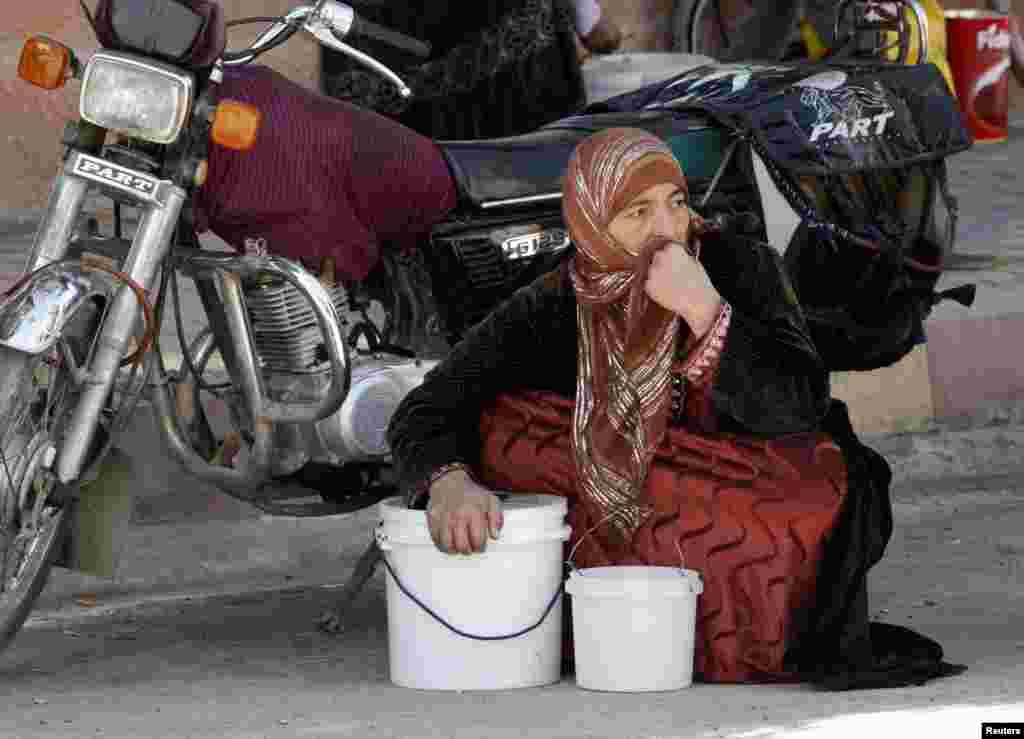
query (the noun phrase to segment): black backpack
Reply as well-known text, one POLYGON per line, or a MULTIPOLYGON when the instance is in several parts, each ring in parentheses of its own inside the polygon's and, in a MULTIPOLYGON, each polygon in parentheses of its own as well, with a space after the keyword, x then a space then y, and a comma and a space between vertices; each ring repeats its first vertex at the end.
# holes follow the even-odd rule
MULTIPOLYGON (((817 64, 717 64, 696 68, 671 79, 591 106, 589 112, 659 109, 703 111, 736 138, 724 167, 738 167, 753 181, 757 162, 801 221, 782 253, 822 359, 829 370, 868 370, 893 364, 924 340, 924 322, 937 301, 950 297, 968 306, 973 300, 973 285, 942 292, 934 290, 955 244, 957 208, 947 186, 945 158, 972 145, 955 101, 938 69, 929 64, 906 66, 883 63, 832 62, 817 64)), ((759 202, 749 204, 766 224, 763 192, 759 202)))

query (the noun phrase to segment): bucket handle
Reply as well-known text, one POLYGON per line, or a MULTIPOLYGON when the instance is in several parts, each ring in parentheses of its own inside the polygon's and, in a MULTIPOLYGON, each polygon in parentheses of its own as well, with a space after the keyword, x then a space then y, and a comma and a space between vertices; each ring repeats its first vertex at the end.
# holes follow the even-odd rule
MULTIPOLYGON (((566 558, 566 565, 570 572, 578 573, 579 571, 575 564, 574 556, 578 548, 587 537, 619 513, 620 508, 615 508, 583 533, 572 547, 566 558)), ((686 570, 685 558, 677 539, 673 539, 678 554, 680 559, 680 570, 686 570)))
POLYGON ((473 634, 460 629, 451 624, 427 605, 408 588, 399 577, 382 548, 382 560, 388 572, 401 592, 417 605, 427 614, 444 627, 459 636, 476 641, 498 641, 514 639, 524 635, 538 628, 546 619, 558 601, 564 591, 565 583, 563 579, 538 620, 533 624, 513 633, 501 635, 485 635, 473 634))

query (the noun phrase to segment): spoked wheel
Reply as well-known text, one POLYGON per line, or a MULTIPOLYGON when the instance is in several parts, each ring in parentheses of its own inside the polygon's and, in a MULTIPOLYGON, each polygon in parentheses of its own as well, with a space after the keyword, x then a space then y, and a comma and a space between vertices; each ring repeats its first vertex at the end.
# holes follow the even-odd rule
POLYGON ((837 7, 834 30, 836 49, 845 55, 889 60, 899 64, 908 64, 913 46, 919 47, 918 59, 927 59, 929 40, 927 17, 920 5, 909 0, 897 0, 893 2, 883 2, 864 0, 842 0, 837 7))
POLYGON ((0 353, 0 510, 0 650, 7 645, 27 618, 32 605, 44 586, 67 524, 68 511, 56 493, 56 479, 50 471, 57 449, 59 424, 67 419, 70 403, 76 394, 69 372, 65 370, 58 351, 35 357, 28 357, 4 348, 0 353))
MULTIPOLYGON (((59 484, 55 471, 73 413, 90 378, 89 371, 110 302, 100 291, 77 304, 72 315, 61 315, 60 334, 52 346, 34 357, 0 345, 0 650, 6 646, 22 626, 42 588, 65 537, 73 498, 67 494, 70 486, 59 484)), ((146 303, 143 337, 134 336, 135 349, 125 358, 92 432, 90 446, 85 452, 78 479, 90 480, 117 434, 123 430, 148 379, 141 361, 148 347, 153 325, 146 303)), ((93 268, 112 271, 98 264, 93 268)))
MULTIPOLYGON (((56 555, 62 545, 71 512, 52 469, 71 415, 78 401, 88 361, 95 348, 98 327, 101 323, 104 305, 101 301, 84 304, 64 327, 62 335, 51 349, 33 357, 0 346, 0 650, 7 646, 27 618, 33 604, 43 588, 56 555)), ((109 435, 101 424, 88 461, 98 460, 109 435)), ((105 416, 118 419, 128 410, 115 414, 109 406, 105 416)), ((136 380, 128 389, 130 394, 140 389, 136 380)), ((138 380, 137 367, 133 367, 129 378, 138 380)), ((123 394, 115 390, 110 399, 118 398, 123 394)))

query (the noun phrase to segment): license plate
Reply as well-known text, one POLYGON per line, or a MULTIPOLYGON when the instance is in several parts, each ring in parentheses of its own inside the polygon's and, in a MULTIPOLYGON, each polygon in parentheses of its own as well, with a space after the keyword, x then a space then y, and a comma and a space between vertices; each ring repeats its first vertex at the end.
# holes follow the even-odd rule
POLYGON ((556 253, 569 247, 571 242, 567 230, 558 228, 551 228, 519 235, 505 239, 502 243, 502 252, 506 260, 513 261, 527 259, 542 254, 556 253))

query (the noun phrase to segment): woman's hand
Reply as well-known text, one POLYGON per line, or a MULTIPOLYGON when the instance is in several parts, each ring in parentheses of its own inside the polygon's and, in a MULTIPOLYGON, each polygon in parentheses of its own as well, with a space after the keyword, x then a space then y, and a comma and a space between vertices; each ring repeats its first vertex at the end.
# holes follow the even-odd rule
POLYGON ((684 319, 696 337, 700 337, 707 333, 721 309, 722 300, 720 294, 711 282, 703 266, 679 243, 673 242, 660 249, 653 255, 645 286, 645 292, 654 301, 667 310, 673 311, 684 319))
POLYGON ((500 502, 496 495, 479 485, 464 470, 454 470, 434 482, 430 488, 427 512, 428 525, 432 539, 439 550, 448 553, 470 554, 485 551, 488 538, 498 539, 504 522, 500 502))

